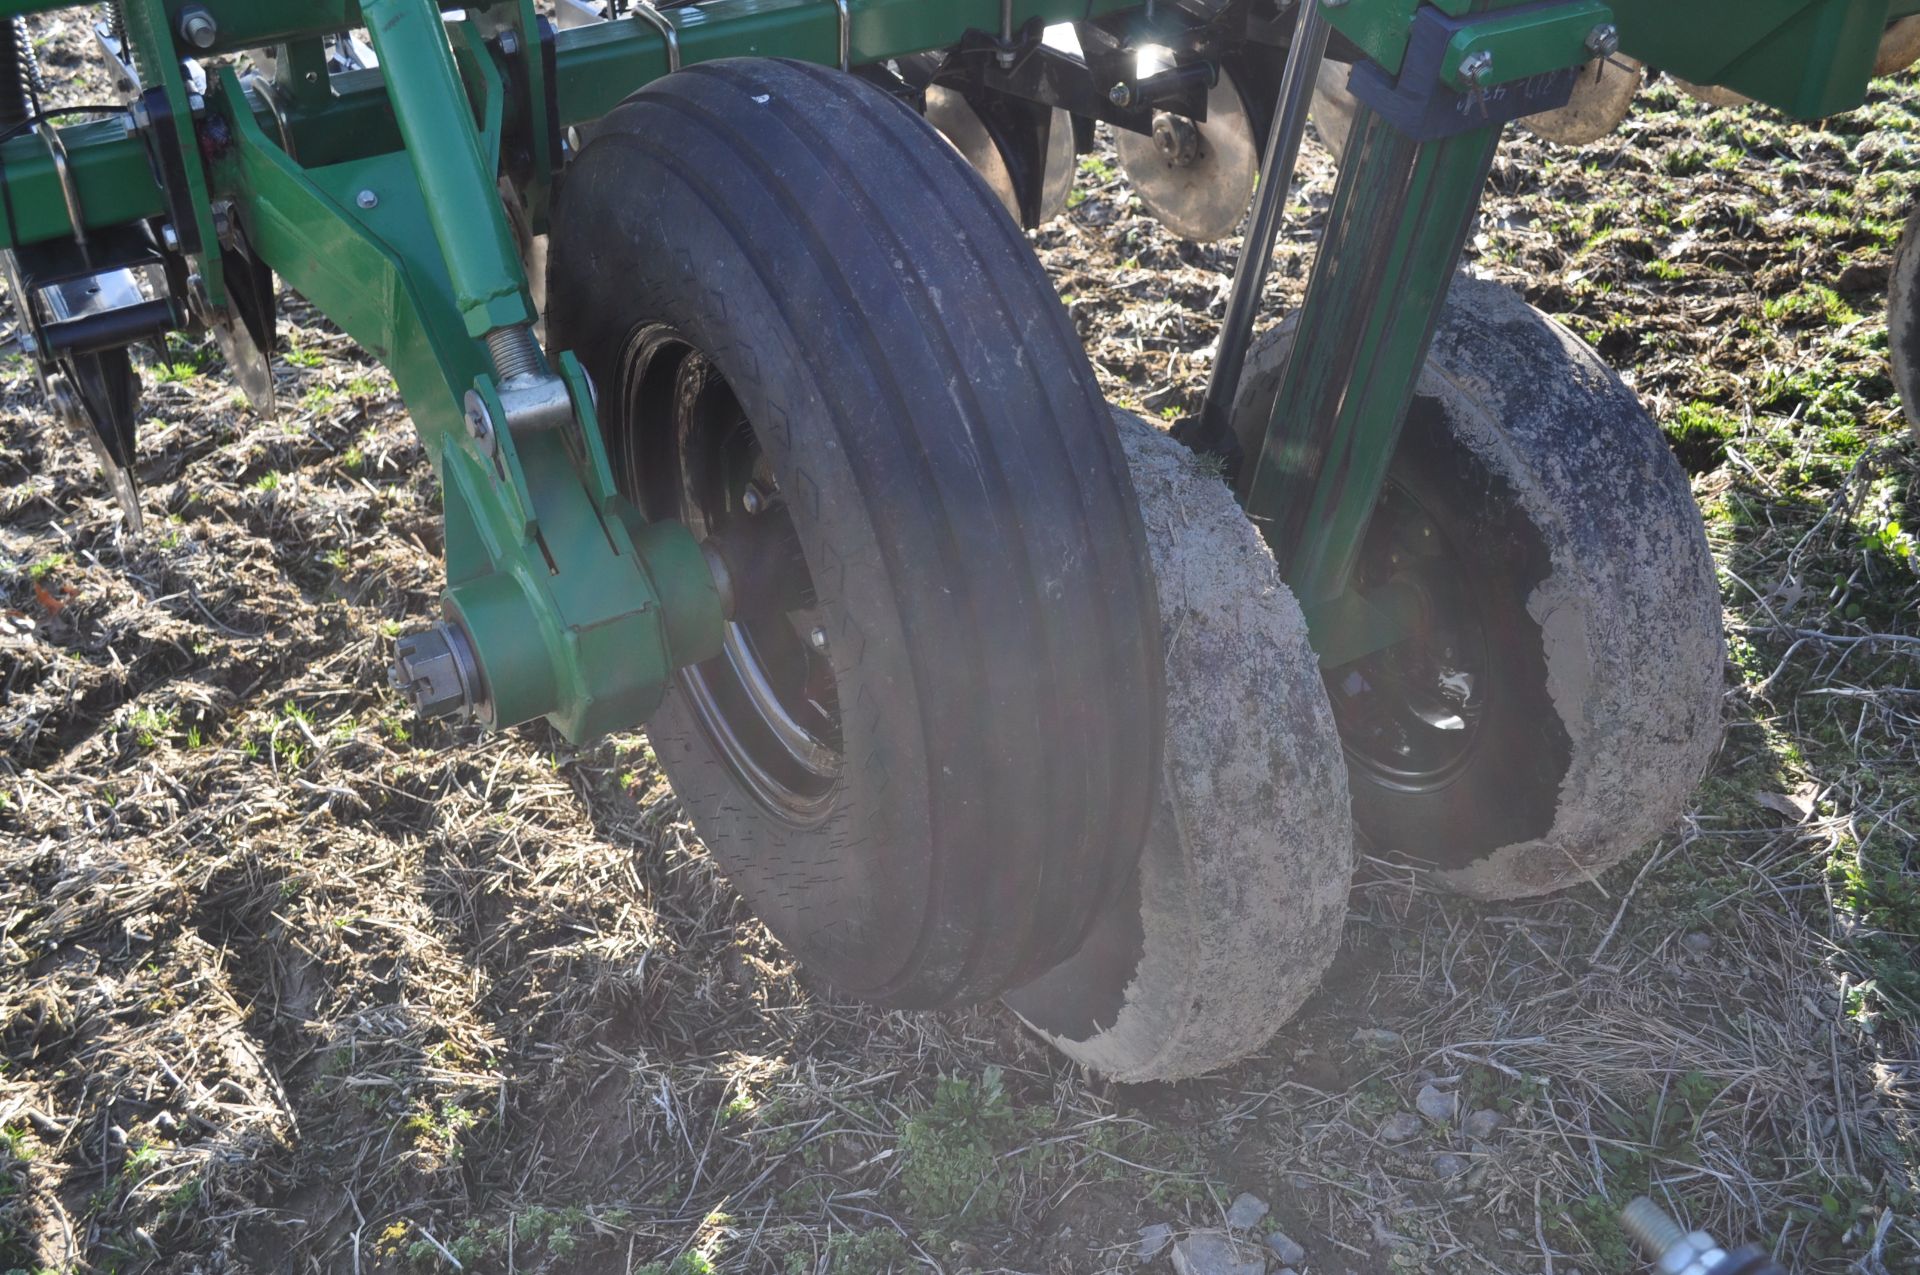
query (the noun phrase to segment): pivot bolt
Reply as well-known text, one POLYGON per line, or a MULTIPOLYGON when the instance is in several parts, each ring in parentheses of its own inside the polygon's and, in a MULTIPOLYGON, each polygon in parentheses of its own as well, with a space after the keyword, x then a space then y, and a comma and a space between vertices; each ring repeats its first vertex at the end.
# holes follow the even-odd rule
POLYGON ((1458 72, 1459 77, 1463 82, 1476 87, 1480 87, 1491 73, 1493 65, 1493 54, 1486 50, 1480 50, 1468 55, 1459 65, 1458 72))
POLYGON ((1597 58, 1610 58, 1617 52, 1620 46, 1618 28, 1610 23, 1595 26, 1586 38, 1585 48, 1597 58))
POLYGON ((388 680, 420 716, 471 718, 478 703, 479 673, 466 633, 456 625, 442 620, 428 629, 398 638, 388 680))
POLYGON ((1132 86, 1124 82, 1118 82, 1111 87, 1108 94, 1109 100, 1116 106, 1123 108, 1131 107, 1135 99, 1135 94, 1132 86))
POLYGON ((218 25, 211 13, 202 5, 194 4, 182 11, 179 21, 179 33, 183 41, 192 48, 205 51, 212 48, 218 37, 218 25))
POLYGON ((465 396, 463 407, 463 419, 470 437, 474 440, 483 454, 491 455, 494 444, 494 425, 485 399, 477 391, 469 390, 465 396))

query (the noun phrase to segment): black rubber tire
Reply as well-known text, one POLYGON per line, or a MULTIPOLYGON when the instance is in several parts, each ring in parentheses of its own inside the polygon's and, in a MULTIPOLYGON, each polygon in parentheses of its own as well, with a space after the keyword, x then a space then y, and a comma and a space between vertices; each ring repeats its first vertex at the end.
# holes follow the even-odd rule
POLYGON ((1306 1002, 1339 948, 1353 866, 1353 827, 1341 743, 1303 617, 1259 535, 1216 474, 1160 429, 1128 413, 1116 413, 1146 520, 1159 592, 1167 687, 1167 737, 1154 820, 1133 886, 1071 959, 1006 997, 1007 1003, 1056 1048, 1100 1074, 1125 1082, 1180 1080, 1227 1067, 1259 1049, 1306 1002))
POLYGON ((1126 464, 1081 342, 1027 243, 986 186, 919 116, 863 81, 804 64, 745 58, 707 63, 653 82, 606 117, 567 175, 553 220, 549 320, 557 348, 576 350, 598 385, 603 429, 628 492, 639 496, 649 420, 635 419, 622 398, 622 364, 636 332, 664 323, 700 350, 728 383, 787 501, 831 653, 844 766, 817 819, 798 825, 755 796, 697 717, 683 676, 648 729, 661 764, 712 853, 763 920, 809 968, 849 994, 896 1007, 932 1007, 988 998, 1066 958, 1131 874, 1147 829, 1164 699, 1152 574, 1126 464))
POLYGON ((1920 208, 1916 208, 1907 221, 1894 259, 1889 282, 1888 330, 1893 377, 1914 438, 1920 442, 1920 208))
MULTIPOLYGON (((1356 821, 1364 841, 1380 853, 1431 867, 1442 882, 1477 898, 1524 898, 1589 879, 1668 830, 1680 816, 1721 739, 1725 653, 1718 587, 1702 521, 1681 466, 1636 397, 1586 346, 1503 286, 1464 277, 1456 281, 1389 476, 1387 500, 1411 501, 1450 547, 1486 645, 1477 734, 1459 762, 1417 792, 1364 763, 1345 721, 1356 821)), ((1255 344, 1235 409, 1235 431, 1250 456, 1271 413, 1292 332, 1285 324, 1255 344)), ((1337 717, 1343 703, 1342 669, 1328 672, 1337 717)))

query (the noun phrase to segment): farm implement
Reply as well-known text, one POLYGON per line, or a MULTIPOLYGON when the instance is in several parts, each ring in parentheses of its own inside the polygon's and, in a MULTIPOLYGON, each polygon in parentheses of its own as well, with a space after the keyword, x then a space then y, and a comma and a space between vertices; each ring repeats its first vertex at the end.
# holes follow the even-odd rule
POLYGON ((1122 1080, 1196 1075, 1254 1050, 1309 994, 1336 949, 1357 843, 1478 898, 1522 897, 1589 880, 1669 827, 1718 743, 1723 653, 1714 569, 1685 477, 1635 396, 1583 345, 1503 289, 1456 274, 1502 133, 1516 122, 1574 141, 1616 124, 1644 65, 1808 119, 1851 109, 1920 13, 1920 0, 736 0, 437 4, 432 0, 122 0, 97 16, 116 101, 50 107, 25 24, 51 0, 0 1, 0 260, 51 409, 92 445, 131 532, 140 528, 137 344, 209 332, 257 411, 272 412, 278 288, 294 290, 390 368, 443 489, 446 584, 438 616, 396 642, 391 683, 418 711, 506 727, 542 719, 573 742, 644 726, 683 806, 741 893, 803 963, 852 996, 914 1008, 1000 997, 1069 1055, 1122 1080), (1191 239, 1248 229, 1202 409, 1169 436, 1105 404, 1074 328, 1021 232, 1054 214, 1101 125, 1148 208, 1191 239), (1301 310, 1256 342, 1256 308, 1308 119, 1342 154, 1340 177, 1301 310))

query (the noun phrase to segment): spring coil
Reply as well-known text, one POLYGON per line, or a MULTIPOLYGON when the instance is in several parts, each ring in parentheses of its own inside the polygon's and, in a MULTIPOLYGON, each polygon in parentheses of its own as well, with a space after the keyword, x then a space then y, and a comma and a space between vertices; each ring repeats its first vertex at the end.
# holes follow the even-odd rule
POLYGON ((39 108, 38 95, 44 86, 24 17, 17 16, 10 19, 0 37, 0 131, 16 129, 34 118, 39 108))

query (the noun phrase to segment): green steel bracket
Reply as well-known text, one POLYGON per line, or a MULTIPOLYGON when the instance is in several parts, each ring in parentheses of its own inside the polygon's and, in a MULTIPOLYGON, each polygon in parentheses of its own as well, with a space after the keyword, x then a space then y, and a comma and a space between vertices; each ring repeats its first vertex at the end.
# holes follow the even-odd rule
POLYGON ((1458 33, 1449 43, 1442 65, 1442 80, 1457 91, 1466 92, 1512 83, 1590 62, 1596 55, 1595 32, 1612 26, 1613 14, 1605 0, 1590 0, 1584 4, 1558 5, 1548 9, 1529 9, 1502 16, 1491 16, 1458 33), (1482 64, 1488 69, 1474 74, 1462 69, 1482 64))
POLYGON ((524 155, 515 155, 512 168, 526 175, 515 184, 533 233, 545 233, 554 175, 560 170, 561 156, 555 153, 554 139, 559 130, 558 121, 549 116, 550 90, 548 70, 542 48, 542 20, 532 0, 508 0, 475 12, 469 25, 477 36, 491 42, 515 62, 524 78, 524 117, 515 119, 515 135, 524 155))
POLYGON ((497 422, 504 420, 485 349, 471 334, 413 156, 398 151, 304 169, 271 140, 231 70, 222 70, 213 107, 228 119, 234 142, 215 163, 216 190, 230 199, 253 247, 280 276, 390 367, 444 488, 447 570, 443 608, 464 627, 486 678, 483 718, 498 726, 543 716, 576 741, 636 725, 654 710, 672 669, 717 653, 722 626, 718 598, 697 545, 678 524, 647 525, 614 494, 587 385, 575 361, 558 360, 576 409, 576 428, 474 434, 461 407, 469 389, 482 395, 497 422))
POLYGON ((1394 77, 1400 73, 1410 37, 1415 14, 1425 3, 1451 17, 1461 17, 1476 10, 1486 11, 1530 2, 1526 0, 1312 0, 1320 5, 1329 24, 1394 77))

